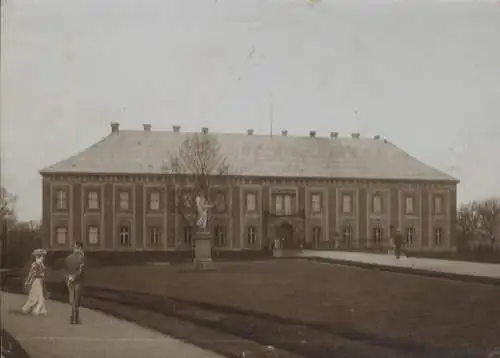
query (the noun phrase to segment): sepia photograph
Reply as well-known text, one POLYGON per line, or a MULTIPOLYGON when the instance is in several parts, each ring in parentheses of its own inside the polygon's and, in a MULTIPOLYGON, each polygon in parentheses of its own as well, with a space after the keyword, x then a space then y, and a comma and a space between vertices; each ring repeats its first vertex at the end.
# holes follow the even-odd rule
POLYGON ((0 358, 500 358, 500 1, 472 0, 1 0, 0 106, 0 358))

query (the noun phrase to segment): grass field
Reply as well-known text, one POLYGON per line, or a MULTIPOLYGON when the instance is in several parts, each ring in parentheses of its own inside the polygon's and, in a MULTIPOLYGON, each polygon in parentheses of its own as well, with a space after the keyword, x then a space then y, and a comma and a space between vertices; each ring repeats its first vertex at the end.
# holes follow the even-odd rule
POLYGON ((445 347, 466 351, 489 351, 500 345, 500 287, 403 274, 290 259, 255 262, 219 263, 216 271, 203 273, 193 272, 190 265, 132 266, 89 269, 87 273, 87 285, 92 286, 157 294, 171 297, 208 303, 287 318, 302 322, 330 327, 335 330, 354 332, 360 336, 404 341, 423 346, 445 347))

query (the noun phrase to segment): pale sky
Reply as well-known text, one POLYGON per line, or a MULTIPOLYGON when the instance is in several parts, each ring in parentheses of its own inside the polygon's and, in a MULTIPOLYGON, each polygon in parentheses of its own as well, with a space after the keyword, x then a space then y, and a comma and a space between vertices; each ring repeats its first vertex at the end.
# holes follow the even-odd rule
POLYGON ((303 0, 8 0, 2 10, 1 115, 2 184, 20 197, 16 208, 21 219, 39 219, 41 215, 41 179, 38 170, 81 151, 109 133, 111 121, 121 122, 121 128, 142 130, 142 123, 150 123, 154 129, 168 130, 177 123, 184 130, 198 131, 205 124, 212 131, 243 132, 252 127, 256 133, 269 133, 269 92, 273 93, 273 131, 287 129, 290 135, 307 135, 312 128, 322 137, 335 130, 345 136, 357 131, 363 136, 381 135, 419 159, 460 179, 459 201, 500 194, 500 2, 477 2, 323 0, 313 7, 303 0))

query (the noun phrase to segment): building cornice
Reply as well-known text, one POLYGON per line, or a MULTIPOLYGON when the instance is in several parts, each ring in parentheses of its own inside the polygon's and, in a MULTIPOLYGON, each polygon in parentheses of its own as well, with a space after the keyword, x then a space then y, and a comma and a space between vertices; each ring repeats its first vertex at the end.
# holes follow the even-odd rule
MULTIPOLYGON (((387 179, 333 178, 308 178, 256 177, 234 176, 213 176, 214 181, 220 181, 227 184, 248 185, 285 185, 326 186, 330 185, 341 186, 359 186, 368 188, 389 185, 394 185, 399 188, 424 189, 424 188, 437 189, 446 189, 455 190, 458 181, 435 181, 412 179, 387 179)), ((76 182, 83 183, 89 182, 140 183, 144 183, 165 185, 170 184, 181 184, 191 176, 184 175, 164 174, 125 174, 89 173, 41 173, 43 178, 50 181, 76 182)))

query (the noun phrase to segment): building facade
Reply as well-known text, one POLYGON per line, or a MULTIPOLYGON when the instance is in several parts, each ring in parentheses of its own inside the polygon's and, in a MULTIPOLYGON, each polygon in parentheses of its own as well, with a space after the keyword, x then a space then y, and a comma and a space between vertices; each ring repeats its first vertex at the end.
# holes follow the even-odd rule
MULTIPOLYGON (((417 250, 448 250, 455 247, 455 223, 457 203, 457 180, 439 177, 435 179, 387 178, 372 179, 368 178, 300 177, 240 175, 216 176, 210 189, 209 199, 214 205, 210 212, 214 246, 222 250, 259 250, 267 247, 274 238, 283 238, 286 246, 295 247, 301 245, 314 248, 337 247, 368 248, 388 246, 394 229, 400 228, 410 248, 417 250)), ((98 168, 92 172, 88 168, 70 170, 58 164, 51 169, 42 171, 43 238, 45 246, 51 250, 68 250, 75 241, 82 241, 88 251, 111 250, 115 251, 146 250, 183 250, 192 248, 194 230, 176 213, 175 204, 178 192, 187 186, 180 176, 164 173, 147 172, 147 168, 140 173, 114 171, 107 173, 98 168)), ((113 132, 110 141, 121 135, 113 132)))

